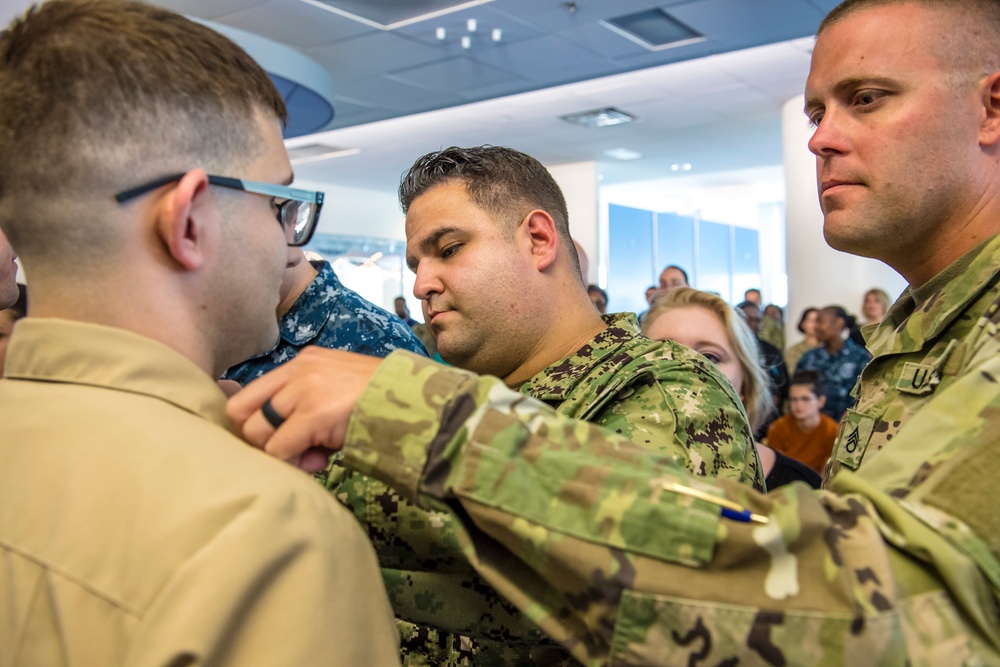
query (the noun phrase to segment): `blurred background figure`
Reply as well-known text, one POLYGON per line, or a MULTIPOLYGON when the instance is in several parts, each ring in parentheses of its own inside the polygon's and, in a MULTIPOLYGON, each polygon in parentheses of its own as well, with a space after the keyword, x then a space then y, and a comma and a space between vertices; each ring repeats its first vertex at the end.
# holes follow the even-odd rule
POLYGON ((689 286, 689 280, 687 272, 679 266, 675 265, 668 265, 661 273, 659 279, 659 286, 660 294, 664 294, 675 288, 689 286))
POLYGON ((744 296, 744 301, 748 301, 753 303, 759 307, 762 305, 762 302, 760 290, 756 288, 750 288, 745 291, 744 296))
MULTIPOLYGON (((762 365, 756 338, 741 316, 719 296, 689 288, 678 288, 655 300, 642 331, 646 336, 658 340, 672 340, 695 350, 716 366, 729 379, 745 408, 752 429, 758 430, 773 410, 773 405, 768 374, 762 365)), ((814 488, 819 488, 821 478, 813 469, 762 444, 755 443, 762 463, 767 490, 798 480, 805 482, 814 488)))
POLYGON ((8 308, 0 311, 0 377, 3 377, 3 367, 7 348, 15 323, 20 319, 26 316, 27 308, 27 291, 25 286, 21 284, 17 284, 18 296, 14 304, 8 308))
MULTIPOLYGON (((760 358, 769 378, 774 408, 765 420, 755 431, 755 437, 762 440, 766 435, 767 429, 774 420, 782 414, 788 393, 788 381, 789 375, 782 350, 770 343, 761 339, 759 331, 762 321, 762 315, 759 305, 750 300, 739 303, 736 308, 743 313, 746 324, 753 333, 757 342, 760 358)), ((758 290, 747 290, 753 292, 758 290)))
POLYGON ((862 347, 857 345, 850 337, 849 333, 857 328, 855 318, 847 313, 841 306, 834 305, 823 308, 818 315, 815 334, 820 346, 804 353, 797 366, 798 370, 813 370, 818 372, 826 389, 827 399, 821 411, 838 422, 846 411, 854 405, 854 398, 849 395, 858 378, 872 356, 862 347))
POLYGON ((640 327, 648 311, 648 307, 651 306, 652 302, 659 293, 656 285, 650 285, 645 291, 645 299, 647 303, 647 310, 637 314, 637 317, 640 327))
MULTIPOLYGON (((865 293, 862 305, 862 311, 863 325, 875 325, 881 322, 885 315, 892 301, 887 292, 879 288, 872 288, 865 293)), ((851 330, 851 339, 857 344, 862 347, 866 347, 866 343, 859 327, 851 330)))
POLYGON ((778 306, 774 304, 769 304, 764 309, 762 318, 758 330, 758 338, 771 344, 783 353, 785 348, 784 317, 783 310, 778 306))
POLYGON ((838 424, 820 411, 826 402, 825 389, 817 371, 801 371, 792 376, 790 383, 788 403, 790 413, 776 420, 769 428, 766 442, 769 447, 807 465, 821 475, 831 453, 838 430, 838 424))
POLYGON ((794 374, 797 369, 797 365, 801 357, 805 352, 818 346, 820 343, 816 340, 815 333, 816 322, 819 310, 813 307, 809 307, 802 311, 797 327, 800 332, 804 335, 803 339, 788 349, 785 354, 785 358, 788 371, 794 374))
POLYGON ((606 291, 596 285, 591 284, 586 288, 591 301, 600 314, 603 315, 607 313, 608 297, 606 291))
POLYGON ((879 288, 872 288, 865 293, 862 310, 865 325, 880 323, 884 317, 891 303, 889 295, 883 290, 879 288))
POLYGON ((395 298, 394 305, 394 309, 397 316, 406 324, 412 328, 419 323, 416 320, 412 318, 408 309, 404 296, 401 295, 395 298))

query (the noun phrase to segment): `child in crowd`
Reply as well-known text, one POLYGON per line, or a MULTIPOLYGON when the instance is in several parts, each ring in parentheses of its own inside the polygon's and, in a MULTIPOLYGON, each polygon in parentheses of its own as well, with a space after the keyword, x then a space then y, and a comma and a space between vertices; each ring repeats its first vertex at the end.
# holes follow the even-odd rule
POLYGON ((776 420, 769 428, 766 441, 767 445, 807 465, 821 473, 830 455, 837 434, 838 424, 820 411, 826 402, 825 389, 817 371, 799 371, 791 379, 788 400, 790 413, 776 420))

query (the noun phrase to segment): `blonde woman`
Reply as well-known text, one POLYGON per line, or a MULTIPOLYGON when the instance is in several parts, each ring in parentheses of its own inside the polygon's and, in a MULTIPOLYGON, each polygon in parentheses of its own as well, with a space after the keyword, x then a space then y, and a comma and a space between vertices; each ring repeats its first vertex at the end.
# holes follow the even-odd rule
MULTIPOLYGON (((677 288, 655 300, 644 321, 642 332, 648 337, 659 340, 670 339, 697 351, 718 367, 730 381, 743 403, 752 429, 756 429, 772 411, 772 401, 767 374, 761 365, 756 339, 740 314, 718 296, 690 288, 677 288)), ((799 479, 818 489, 821 479, 818 474, 807 466, 761 444, 757 444, 768 490, 799 479)))

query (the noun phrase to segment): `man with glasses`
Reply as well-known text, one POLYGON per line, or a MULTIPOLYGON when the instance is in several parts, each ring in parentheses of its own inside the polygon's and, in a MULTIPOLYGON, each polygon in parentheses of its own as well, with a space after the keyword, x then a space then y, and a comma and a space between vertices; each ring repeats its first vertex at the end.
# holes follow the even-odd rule
POLYGON ((215 379, 230 365, 271 347, 277 336, 276 310, 283 270, 299 259, 319 215, 323 195, 288 187, 294 176, 280 135, 285 106, 264 71, 235 44, 202 26, 164 10, 132 2, 51 0, 12 23, 0 37, 0 221, 32 280, 32 316, 20 321, 8 349, 6 377, 0 383, 0 561, 0 645, 6 661, 19 665, 392 665, 397 659, 396 636, 372 551, 352 517, 306 476, 251 449, 233 435, 215 379))

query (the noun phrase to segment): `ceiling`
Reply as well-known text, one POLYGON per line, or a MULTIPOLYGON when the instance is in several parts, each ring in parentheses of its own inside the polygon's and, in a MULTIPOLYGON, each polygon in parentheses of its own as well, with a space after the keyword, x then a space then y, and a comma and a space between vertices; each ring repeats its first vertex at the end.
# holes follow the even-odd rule
MULTIPOLYGON (((287 141, 290 148, 315 143, 359 152, 335 159, 295 164, 298 178, 380 190, 395 188, 400 174, 419 154, 449 145, 497 144, 514 146, 550 164, 591 160, 597 162, 605 184, 670 176, 672 164, 692 164, 689 176, 781 164, 780 106, 803 89, 815 27, 838 0, 436 0, 155 0, 155 4, 292 46, 324 67, 333 79, 335 116, 327 131, 287 141), (657 9, 704 36, 701 41, 654 51, 606 27, 609 19, 657 9), (636 116, 636 123, 605 128, 581 128, 559 120, 559 116, 608 106, 615 106, 636 116), (620 147, 641 153, 642 159, 619 161, 603 152, 620 147), (421 20, 411 17, 458 3, 465 8, 421 20), (345 16, 345 11, 369 14, 367 20, 345 16), (460 37, 470 36, 470 48, 462 48, 460 37), (500 29, 500 42, 492 41, 493 29, 500 29), (469 32, 468 19, 476 20, 476 32, 469 32), (446 40, 437 39, 438 28, 444 28, 446 40)), ((29 4, 27 0, 0 0, 9 17, 29 4)))

